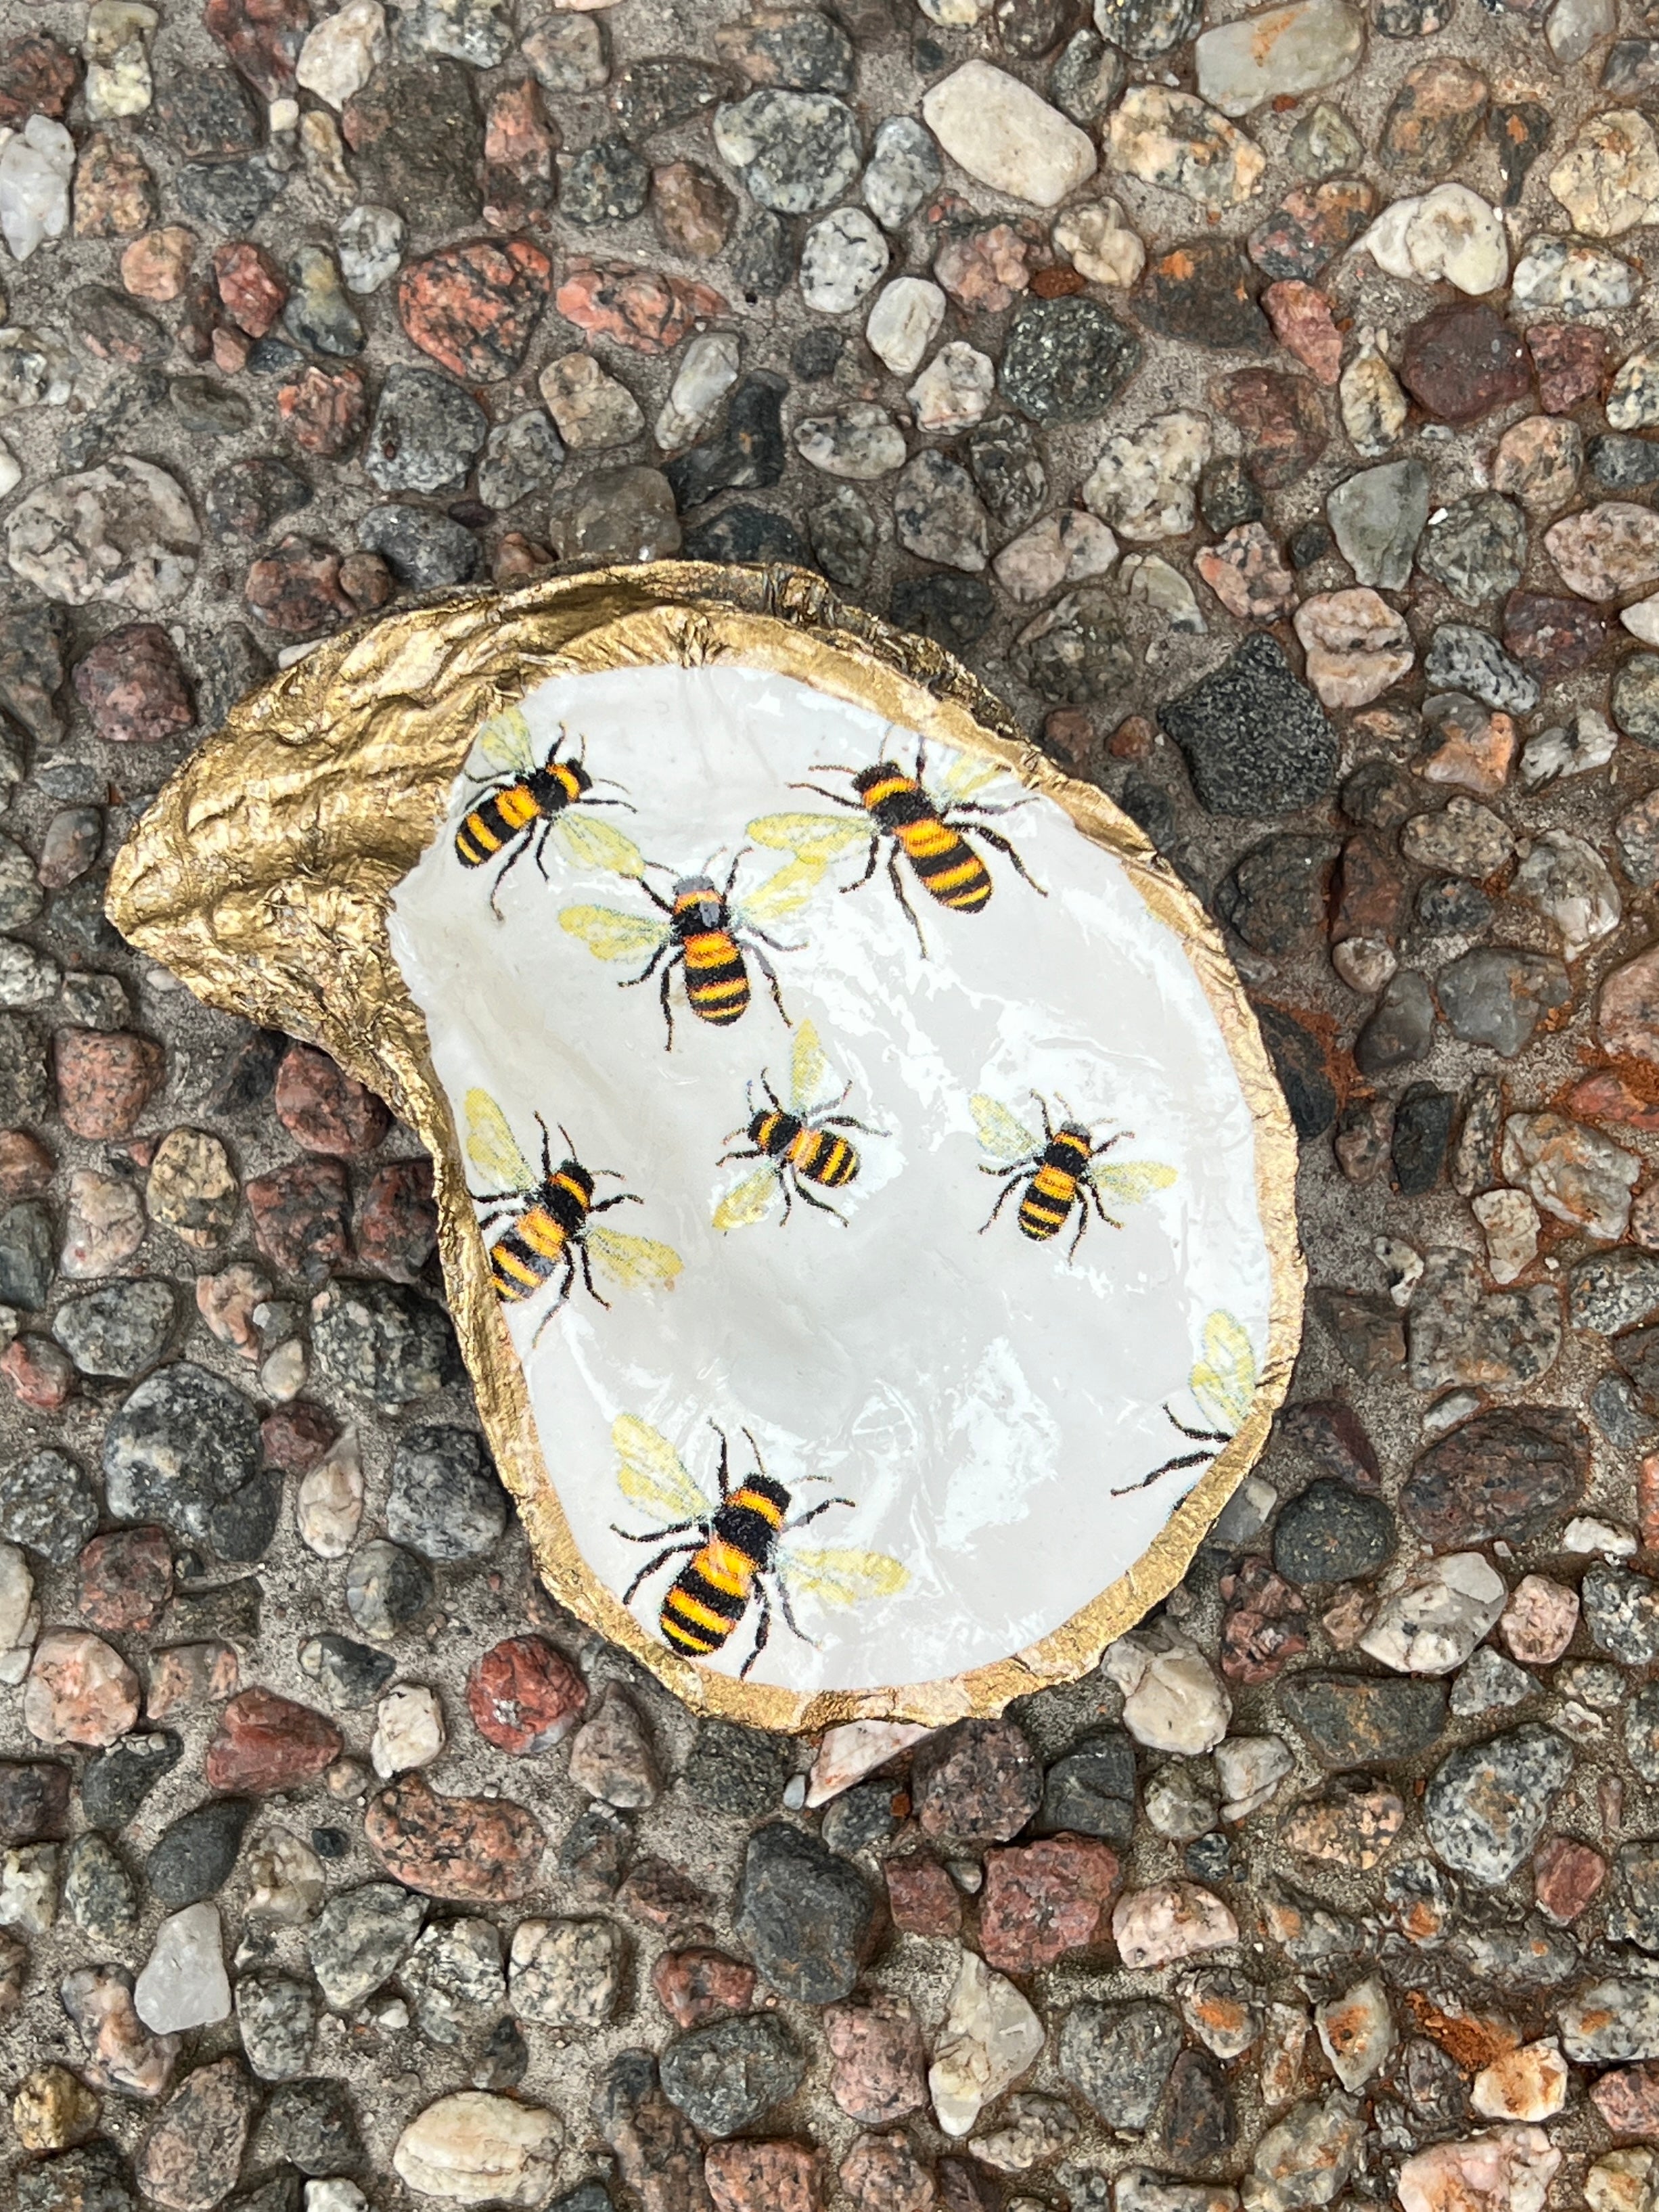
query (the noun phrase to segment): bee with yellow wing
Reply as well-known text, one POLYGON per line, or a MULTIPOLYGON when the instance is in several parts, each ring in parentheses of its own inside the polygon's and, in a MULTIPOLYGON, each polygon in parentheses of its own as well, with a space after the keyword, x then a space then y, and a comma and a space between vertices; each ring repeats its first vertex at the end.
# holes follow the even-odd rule
POLYGON ((1079 1217, 1066 1258, 1074 1257, 1093 1211, 1106 1225, 1121 1228, 1123 1224, 1106 1210, 1105 1197, 1121 1206, 1140 1204, 1176 1181, 1176 1170, 1152 1161, 1109 1161, 1103 1157, 1133 1132, 1120 1131, 1096 1143, 1089 1125, 1069 1117, 1055 1127, 1045 1101, 1033 1092, 1043 1123, 1041 1140, 1003 1105, 983 1093, 975 1093, 969 1103, 982 1148, 991 1158, 981 1164, 981 1172, 1001 1178, 1004 1185, 981 1234, 992 1225, 1012 1192, 1024 1185, 1017 1219, 1024 1237, 1041 1243, 1054 1238, 1075 1209, 1079 1217))
POLYGON ((1206 1319, 1202 1352, 1190 1370, 1188 1389, 1203 1418, 1214 1425, 1203 1429, 1183 1423, 1165 1404, 1165 1416, 1182 1437, 1208 1448, 1172 1457, 1135 1482, 1121 1486, 1112 1493, 1123 1496, 1146 1488, 1170 1472, 1206 1464, 1237 1432, 1248 1416, 1258 1385, 1255 1358, 1248 1334, 1234 1316, 1224 1310, 1215 1310, 1206 1319))
POLYGON ((538 1114, 542 1141, 539 1172, 526 1159, 499 1105, 483 1091, 473 1088, 465 1094, 465 1149, 470 1160, 501 1188, 472 1193, 483 1233, 499 1229, 489 1248, 492 1283, 502 1302, 519 1304, 533 1297, 556 1275, 562 1276, 557 1294, 537 1330, 536 1339, 568 1295, 579 1267, 588 1294, 604 1307, 610 1304, 596 1285, 596 1275, 609 1289, 635 1290, 672 1287, 684 1267, 680 1255, 665 1243, 618 1232, 593 1217, 624 1203, 641 1203, 636 1194, 624 1192, 596 1200, 596 1176, 617 1175, 613 1170, 590 1170, 576 1159, 574 1141, 561 1129, 568 1157, 556 1166, 546 1126, 538 1114))
POLYGON ((613 1423, 612 1440, 618 1456, 617 1483, 624 1498, 656 1524, 643 1534, 615 1528, 627 1541, 660 1547, 634 1577, 622 1599, 629 1606, 646 1581, 675 1559, 682 1562, 657 1607, 659 1632, 672 1650, 702 1661, 722 1652, 753 1609, 753 1640, 738 1676, 747 1677, 769 1639, 774 1598, 793 1634, 811 1643, 795 1619, 792 1601, 807 1597, 836 1609, 897 1593, 908 1584, 908 1572, 896 1558, 867 1550, 803 1548, 792 1540, 796 1532, 835 1507, 851 1508, 853 1500, 831 1497, 792 1516, 791 1491, 768 1473, 752 1434, 743 1431, 754 1462, 753 1472, 733 1484, 726 1435, 710 1423, 719 1443, 717 1498, 711 1498, 665 1437, 643 1420, 624 1413, 613 1423))
POLYGON ((778 978, 765 950, 799 951, 769 934, 765 926, 797 912, 806 903, 823 873, 822 863, 798 860, 786 864, 741 900, 733 894, 746 848, 735 857, 722 888, 708 872, 678 878, 665 897, 641 878, 639 887, 659 912, 645 915, 607 906, 583 905, 563 908, 559 916, 561 926, 601 960, 647 959, 641 973, 625 980, 625 986, 643 984, 660 969, 659 998, 671 1050, 674 1038, 670 985, 676 969, 682 970, 688 1005, 694 1016, 715 1026, 728 1026, 742 1018, 752 997, 747 963, 751 958, 767 980, 780 1014, 788 1023, 778 978))
POLYGON ((627 799, 595 797, 596 781, 585 766, 585 741, 574 755, 560 756, 568 741, 563 726, 544 760, 538 761, 531 732, 521 709, 513 706, 489 718, 478 731, 476 747, 495 774, 481 781, 482 794, 455 833, 455 855, 465 868, 478 868, 507 854, 491 887, 489 903, 500 920, 498 897, 503 881, 526 854, 533 850, 538 869, 546 877, 544 855, 549 839, 556 839, 572 864, 639 878, 646 865, 634 841, 611 824, 595 819, 591 810, 599 806, 629 807, 627 799))
POLYGON ((1009 773, 1001 763, 957 753, 934 784, 928 783, 925 742, 919 737, 914 775, 887 757, 864 769, 837 764, 815 766, 813 772, 848 777, 853 797, 811 783, 798 785, 846 811, 848 819, 803 811, 763 817, 748 823, 748 834, 758 845, 790 851, 822 866, 840 854, 868 842, 865 873, 841 890, 856 890, 872 880, 885 846, 888 878, 900 908, 914 929, 924 958, 927 943, 906 892, 898 861, 902 854, 921 887, 938 904, 960 913, 979 913, 989 903, 994 887, 989 870, 970 841, 975 838, 1006 855, 1025 881, 1041 893, 1012 842, 988 823, 1027 803, 1023 799, 1008 806, 985 805, 976 794, 1009 773))
MULTIPOLYGON (((721 1162, 757 1158, 763 1163, 721 1198, 712 1216, 713 1225, 724 1232, 760 1222, 781 1195, 784 1211, 779 1225, 788 1220, 793 1197, 845 1224, 846 1217, 815 1194, 809 1184, 827 1189, 842 1188, 857 1178, 861 1162, 856 1147, 838 1132, 848 1129, 874 1134, 866 1125, 843 1113, 821 1111, 820 1100, 830 1072, 814 1024, 805 1019, 796 1028, 792 1057, 790 1103, 787 1109, 779 1101, 764 1071, 758 1079, 769 1104, 752 1115, 744 1131, 733 1132, 727 1143, 745 1133, 748 1146, 723 1154, 721 1162)), ((832 1103, 842 1106, 851 1089, 850 1081, 832 1103)))

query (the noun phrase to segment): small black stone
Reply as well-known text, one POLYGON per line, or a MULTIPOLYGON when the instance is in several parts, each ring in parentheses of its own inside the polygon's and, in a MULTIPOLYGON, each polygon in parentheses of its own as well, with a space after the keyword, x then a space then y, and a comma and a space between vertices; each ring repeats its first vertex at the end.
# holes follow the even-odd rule
POLYGON ((56 1240, 52 1218, 45 1206, 35 1200, 22 1200, 8 1207, 0 1216, 0 1303, 33 1312, 46 1304, 56 1268, 56 1240))
POLYGON ((684 513, 726 489, 764 489, 780 482, 787 454, 781 424, 781 404, 790 387, 787 380, 771 372, 757 371, 743 377, 732 390, 727 404, 726 427, 719 434, 694 446, 665 465, 665 470, 679 509, 684 513))
POLYGON ((1218 537, 1237 526, 1261 519, 1265 510, 1262 498, 1238 457, 1224 455, 1208 462, 1200 477, 1198 493, 1199 508, 1206 526, 1218 537))
POLYGON ((1659 442, 1634 434, 1606 433, 1588 441, 1586 456, 1591 474, 1604 489, 1618 491, 1644 489, 1659 481, 1659 442))
POLYGON ((695 2125, 708 2135, 725 2137, 752 2124, 799 2087, 805 2064, 781 2019, 766 2013, 718 2021, 682 2036, 660 2055, 659 2068, 663 2091, 695 2125))
POLYGON ((1093 298, 1080 295, 1032 302, 1019 311, 1006 339, 1000 374, 1000 387, 1010 403, 1031 419, 1042 422, 1084 422, 1105 413, 1141 364, 1141 343, 1130 330, 1093 298))
POLYGON ((995 616, 995 603, 988 586, 977 577, 939 573, 897 580, 894 583, 890 606, 890 619, 899 627, 929 638, 950 650, 964 653, 985 635, 995 616))
POLYGON ((152 1847, 146 1863, 146 1875, 153 1893, 170 1911, 195 1904, 216 1894, 228 1879, 236 1862, 243 1834, 256 1808, 251 1800, 228 1797, 209 1800, 172 1822, 152 1847))
POLYGON ((483 1440, 476 1431, 448 1426, 422 1426, 401 1437, 394 1453, 385 1520, 389 1536, 434 1561, 452 1562, 484 1557, 500 1540, 507 1521, 507 1499, 483 1440))
POLYGON ((811 565, 811 556, 794 525, 783 514, 745 502, 733 501, 701 526, 685 533, 681 550, 685 558, 730 564, 757 565, 776 562, 792 565, 811 565))
POLYGON ((1136 1796, 1136 1775, 1133 1743, 1122 1731, 1109 1730, 1083 1739, 1048 1767, 1036 1827, 1045 1833, 1075 1832, 1127 1844, 1132 1840, 1136 1796))
POLYGON ((391 1655, 351 1638, 333 1633, 323 1633, 304 1647, 302 1659, 307 1673, 314 1673, 331 1707, 337 1711, 356 1710, 374 1703, 396 1674, 398 1665, 391 1655))
POLYGON ((313 497, 312 486, 289 465, 274 455, 252 455, 231 462, 214 477, 208 487, 204 503, 210 526, 216 535, 256 539, 268 534, 280 520, 306 507, 313 497))
POLYGON ((708 1719, 699 1723, 684 1769, 682 1785, 695 1803, 737 1818, 755 1819, 776 1810, 793 1766, 787 1743, 780 1739, 723 1719, 708 1719))
POLYGON ((790 281, 795 270, 795 252, 789 228, 782 216, 769 210, 756 209, 738 234, 730 249, 730 264, 735 285, 751 304, 761 299, 775 297, 790 281))
POLYGON ((1441 1179, 1459 1103, 1457 1095, 1426 1083, 1411 1085, 1398 1101, 1391 1157, 1395 1189, 1404 1197, 1421 1196, 1434 1188, 1441 1179))
MULTIPOLYGON (((1484 119, 1486 137, 1496 150, 1506 185, 1501 204, 1506 207, 1518 206, 1528 173, 1550 142, 1553 124, 1547 109, 1534 101, 1492 106, 1484 119)), ((1612 72, 1621 47, 1616 44, 1610 51, 1602 82, 1605 88, 1612 88, 1607 72, 1612 72)), ((1626 44, 1647 44, 1650 42, 1633 41, 1626 44)))
POLYGON ((877 1850, 896 1832, 899 1822, 892 1809, 893 1785, 872 1781, 845 1790, 825 1808, 821 1831, 826 1847, 842 1856, 852 1856, 862 1850, 877 1850))
POLYGON ((1422 927, 1435 935, 1479 935, 1490 921, 1494 911, 1492 902, 1477 884, 1460 878, 1429 878, 1418 890, 1415 903, 1417 919, 1422 927))
POLYGON ((339 1863, 349 1855, 350 1840, 345 1831, 332 1826, 319 1826, 311 1831, 311 1844, 319 1857, 330 1863, 339 1863))
POLYGON ((848 1995, 854 1985, 873 1924, 873 1901, 865 1881, 848 1863, 825 1848, 817 1838, 779 1820, 760 1828, 750 1840, 739 1887, 738 1926, 758 1971, 781 1996, 807 2004, 829 2004, 848 1995))
POLYGON ((91 1759, 82 1772, 81 1788, 82 1808, 90 1826, 107 1831, 123 1828, 134 1818, 153 1789, 178 1762, 184 1748, 179 1736, 168 1729, 129 1735, 91 1759))
POLYGON ((153 111, 157 124, 176 153, 187 160, 222 158, 252 154, 258 145, 258 124, 252 101, 241 80, 231 71, 195 64, 167 71, 156 89, 153 111))
POLYGON ((359 547, 382 556, 400 581, 419 591, 472 580, 482 567, 483 555, 477 538, 463 526, 433 511, 397 502, 367 509, 357 523, 359 547))
POLYGON ((1331 533, 1324 523, 1316 520, 1302 525, 1291 533, 1287 544, 1287 551, 1292 568, 1298 574, 1313 566, 1331 552, 1333 546, 1331 533))
POLYGON ((796 376, 808 382, 823 380, 833 374, 842 358, 845 343, 844 333, 831 325, 812 325, 796 340, 791 354, 791 368, 796 376))
POLYGON ((600 139, 577 156, 567 173, 560 193, 560 211, 572 222, 585 228, 630 219, 643 210, 650 190, 650 167, 624 136, 618 133, 600 139))
POLYGON ((1261 1031, 1288 1105, 1297 1135, 1304 1140, 1321 1135, 1333 1125, 1337 1111, 1337 1095, 1330 1079, 1325 1044, 1314 1030, 1283 1007, 1258 1002, 1255 1010, 1261 1031))
POLYGON ((286 179, 257 156, 225 161, 190 163, 179 168, 173 179, 173 190, 185 214, 204 227, 234 238, 246 236, 285 187, 286 179))
POLYGON ((1339 758, 1335 731, 1311 690, 1295 676, 1278 641, 1264 631, 1251 635, 1215 670, 1158 710, 1158 720, 1185 755, 1199 802, 1211 813, 1239 816, 1281 814, 1315 802, 1331 787, 1339 758))
POLYGON ((1362 1494, 1334 1480, 1322 1477, 1283 1507, 1273 1534, 1273 1565, 1281 1577, 1297 1586, 1350 1581, 1372 1576, 1394 1555, 1398 1540, 1393 1513, 1382 1498, 1362 1494))
MULTIPOLYGON (((632 1828, 622 1814, 602 1802, 586 1808, 573 1822, 560 1847, 559 1863, 580 1902, 596 1903, 614 1897, 627 1873, 632 1858, 634 1842, 632 1828)), ((707 1726, 733 1725, 726 1723, 703 1723, 707 1726)))

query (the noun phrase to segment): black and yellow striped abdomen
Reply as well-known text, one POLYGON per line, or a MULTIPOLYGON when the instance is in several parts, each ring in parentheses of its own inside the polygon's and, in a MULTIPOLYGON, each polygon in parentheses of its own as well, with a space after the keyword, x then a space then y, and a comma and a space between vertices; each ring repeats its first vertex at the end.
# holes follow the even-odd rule
POLYGON ((468 814, 456 835, 455 849, 461 864, 471 868, 482 866, 500 853, 511 841, 539 818, 542 811, 528 784, 521 782, 492 793, 468 814))
POLYGON ((557 1269, 566 1258, 568 1240, 566 1231, 546 1208, 538 1204, 529 1206, 490 1247, 491 1277, 495 1287, 504 1302, 518 1302, 532 1297, 557 1269))
POLYGON ((689 1003, 694 1014, 712 1024, 724 1026, 739 1019, 750 1003, 750 986, 742 952, 728 929, 692 931, 683 937, 685 981, 689 1003))
POLYGON ((743 1485, 720 1506, 709 1524, 709 1538, 681 1570, 663 1600, 659 1615, 660 1632, 671 1644, 693 1656, 706 1657, 721 1650, 741 1621, 751 1599, 755 1579, 769 1564, 789 1506, 789 1496, 781 1486, 759 1475, 743 1485))
POLYGON ((836 1188, 851 1182, 858 1175, 860 1162, 856 1149, 844 1139, 830 1132, 802 1127, 788 1146, 788 1158, 796 1172, 823 1188, 836 1188))
POLYGON ((855 779, 861 801, 878 827, 897 840, 922 887, 939 902, 957 911, 975 912, 989 902, 994 886, 988 868, 963 836, 943 820, 917 780, 895 769, 878 779, 855 779))
POLYGON ((1041 1242, 1054 1236, 1066 1220, 1079 1195, 1079 1180, 1090 1164, 1091 1152, 1087 1136, 1062 1128, 1046 1144, 1042 1162, 1023 1194, 1018 1213, 1018 1227, 1028 1238, 1041 1242))

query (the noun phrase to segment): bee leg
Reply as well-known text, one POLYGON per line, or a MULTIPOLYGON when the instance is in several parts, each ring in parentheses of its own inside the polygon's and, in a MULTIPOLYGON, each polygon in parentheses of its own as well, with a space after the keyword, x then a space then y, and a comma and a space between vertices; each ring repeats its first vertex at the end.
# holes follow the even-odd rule
POLYGON ((1049 1113, 1046 1103, 1040 1095, 1034 1091, 1030 1094, 1034 1103, 1037 1104, 1042 1120, 1045 1141, 1053 1142, 1054 1131, 1049 1113))
POLYGON ((1009 1173, 991 1213, 979 1232, 981 1236, 996 1219, 1006 1199, 1018 1185, 1025 1172, 1025 1166, 1022 1165, 1009 1173))
POLYGON ((767 981, 778 1011, 787 1027, 791 1024, 782 1000, 779 978, 767 954, 757 945, 751 944, 749 948, 767 981))
POLYGON ((830 1127, 849 1127, 867 1134, 882 1135, 884 1132, 851 1116, 836 1114, 819 1116, 818 1126, 830 1127))
POLYGON ((1224 1432, 1206 1431, 1188 1426, 1176 1417, 1166 1404, 1164 1408, 1166 1417, 1182 1435, 1194 1441, 1223 1443, 1230 1440, 1224 1432))
POLYGON ((851 1508, 855 1502, 848 1498, 837 1496, 820 1502, 789 1521, 785 1533, 791 1533, 805 1526, 828 1510, 836 1506, 851 1508))
POLYGON ((837 1209, 814 1195, 806 1187, 804 1182, 798 1184, 799 1194, 804 1202, 828 1214, 843 1225, 848 1225, 847 1217, 840 1213, 837 1209))
POLYGON ((779 1603, 787 1626, 799 1640, 816 1646, 816 1639, 806 1635, 794 1618, 786 1584, 780 1577, 778 1586, 779 1603))
POLYGON ((1090 1217, 1090 1210, 1086 1198, 1079 1204, 1078 1224, 1067 1253, 1067 1265, 1074 1259, 1085 1231, 1090 1217))
POLYGON ((1104 1225, 1121 1230, 1124 1225, 1121 1220, 1109 1214, 1104 1208, 1099 1192, 1091 1182, 1085 1185, 1088 1199, 1092 1204, 1095 1211, 1104 1225))
POLYGON ((544 882, 550 881, 544 859, 546 845, 552 832, 553 824, 550 820, 542 824, 534 840, 534 855, 538 869, 544 882))
POLYGON ((763 1154, 757 1146, 726 1152, 720 1156, 717 1164, 724 1164, 736 1160, 763 1158, 763 1154))
POLYGON ((783 1211, 778 1220, 780 1229, 785 1226, 789 1219, 793 1204, 792 1183, 793 1179, 792 1175, 779 1170, 775 1177, 783 1199, 783 1211))
POLYGON ((654 975, 660 962, 673 951, 672 939, 665 938, 664 942, 656 948, 644 969, 635 976, 623 979, 621 988, 631 988, 643 983, 654 975))
POLYGON ((750 1651, 739 1672, 739 1680, 746 1679, 765 1648, 769 1638, 771 1621, 771 1609, 769 1597, 763 1586, 757 1581, 755 1587, 757 1609, 756 1631, 750 1651))
MULTIPOLYGON (((587 1210, 590 1214, 611 1209, 623 1203, 628 1202, 642 1203, 643 1200, 636 1194, 623 1192, 591 1204, 587 1210)), ((615 1174, 619 1171, 599 1170, 595 1172, 615 1174)))
POLYGON ((843 893, 854 891, 862 887, 871 880, 878 861, 881 842, 879 836, 875 836, 871 838, 867 862, 864 873, 854 881, 840 887, 843 893))
POLYGON ((496 875, 493 883, 489 902, 498 921, 504 921, 498 903, 499 895, 502 884, 527 849, 528 841, 525 840, 518 845, 496 875))
MULTIPOLYGON (((591 1297, 608 1310, 611 1304, 599 1293, 593 1281, 589 1261, 585 1249, 578 1245, 580 1268, 585 1287, 591 1297)), ((574 1263, 569 1263, 570 1269, 560 1302, 568 1292, 574 1269, 574 1263)))
POLYGON ((720 1455, 717 1474, 720 1501, 725 1504, 730 1494, 729 1449, 726 1434, 711 1419, 710 1425, 714 1431, 720 1443, 720 1455))
POLYGON ((1166 1473, 1206 1463, 1214 1455, 1204 1453, 1196 1453, 1169 1460, 1135 1482, 1114 1488, 1109 1494, 1115 1496, 1127 1496, 1148 1488, 1166 1473))
MULTIPOLYGON (((630 1532, 616 1524, 611 1524, 611 1532, 624 1540, 639 1544, 654 1543, 664 1537, 679 1534, 695 1529, 701 1532, 703 1523, 699 1520, 687 1520, 676 1523, 664 1524, 642 1533, 630 1532)), ((675 1550, 696 1548, 696 1544, 684 1547, 674 1547, 675 1550)), ((670 1555, 665 1552, 662 1556, 665 1558, 670 1555)))
MULTIPOLYGON (((696 1542, 667 1547, 640 1569, 620 1601, 624 1607, 629 1605, 641 1585, 649 1577, 674 1558, 693 1553, 699 1547, 696 1542)), ((635 1540, 653 1540, 650 1536, 635 1540)), ((617 1529, 618 1534, 626 1533, 617 1529)))
POLYGON ((1041 896, 1048 896, 1046 888, 1037 884, 1030 875, 1012 843, 1004 836, 981 824, 975 827, 975 835, 1004 854, 1012 862, 1021 877, 1041 896))
POLYGON ((908 901, 899 869, 897 853, 896 849, 890 853, 888 863, 889 877, 899 905, 915 933, 921 956, 924 959, 929 957, 926 939, 918 919, 908 901))
MULTIPOLYGON (((580 804, 585 809, 603 806, 611 806, 631 811, 638 811, 633 802, 624 799, 594 798, 590 793, 583 795, 580 804)), ((597 781, 608 783, 612 780, 601 779, 597 781)))
MULTIPOLYGON (((789 787, 810 792, 846 810, 859 813, 865 811, 860 802, 847 799, 844 795, 826 790, 809 781, 796 781, 789 787)), ((858 773, 855 769, 835 764, 823 764, 817 772, 836 772, 851 775, 858 773)))

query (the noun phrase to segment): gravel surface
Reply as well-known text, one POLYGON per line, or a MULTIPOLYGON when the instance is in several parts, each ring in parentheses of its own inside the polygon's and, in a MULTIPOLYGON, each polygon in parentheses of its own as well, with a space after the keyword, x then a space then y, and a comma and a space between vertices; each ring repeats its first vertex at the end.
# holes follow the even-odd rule
POLYGON ((1263 19, 1160 0, 827 0, 823 13, 630 0, 589 13, 513 0, 14 3, 0 18, 0 2199, 24 2212, 398 2212, 442 2201, 607 2212, 1280 2212, 1397 2202, 1405 2212, 1652 2212, 1659 2186, 1659 364, 1643 268, 1659 222, 1659 39, 1607 0, 1302 0, 1263 19), (414 592, 674 552, 795 562, 967 658, 1053 755, 1140 820, 1225 927, 1303 1137, 1300 1212, 1313 1286, 1304 1354, 1271 1447, 1176 1594, 1086 1680, 912 1746, 778 1741, 691 1717, 541 1595, 481 1440, 440 1298, 428 1173, 408 1133, 319 1054, 209 1015, 102 922, 103 866, 159 783, 247 684, 331 630, 414 592))

